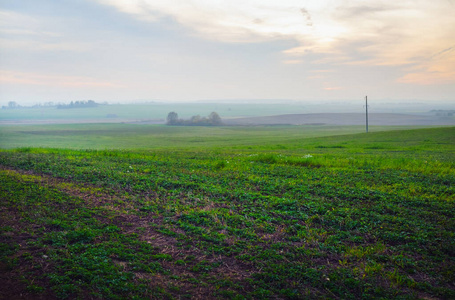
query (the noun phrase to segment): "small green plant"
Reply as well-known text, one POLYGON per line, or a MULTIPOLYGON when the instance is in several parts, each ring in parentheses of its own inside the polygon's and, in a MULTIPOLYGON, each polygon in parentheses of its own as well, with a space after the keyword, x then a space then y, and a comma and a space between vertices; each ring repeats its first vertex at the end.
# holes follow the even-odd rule
POLYGON ((219 161, 216 163, 214 168, 216 169, 214 170, 218 170, 223 169, 227 166, 227 162, 224 160, 220 160, 222 161, 219 161))

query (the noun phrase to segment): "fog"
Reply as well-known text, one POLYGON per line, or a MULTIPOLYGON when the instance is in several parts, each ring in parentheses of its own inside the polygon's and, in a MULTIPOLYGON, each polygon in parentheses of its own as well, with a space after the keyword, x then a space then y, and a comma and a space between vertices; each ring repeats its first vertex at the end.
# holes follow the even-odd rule
MULTIPOLYGON (((220 115, 225 125, 267 125, 286 124, 295 125, 318 124, 358 125, 364 123, 365 107, 365 99, 360 97, 355 100, 325 101, 267 100, 250 99, 228 100, 208 100, 193 102, 167 102, 138 100, 133 104, 111 103, 106 102, 100 103, 93 100, 84 100, 67 103, 62 102, 58 103, 49 102, 26 106, 15 102, 4 105, 0 111, 0 125, 23 124, 113 123, 164 124, 169 112, 175 112, 183 119, 188 119, 194 116, 208 116, 212 111, 220 115)), ((454 125, 455 103, 446 101, 432 102, 415 101, 411 100, 393 101, 376 100, 372 97, 368 97, 368 109, 372 125, 454 125)))

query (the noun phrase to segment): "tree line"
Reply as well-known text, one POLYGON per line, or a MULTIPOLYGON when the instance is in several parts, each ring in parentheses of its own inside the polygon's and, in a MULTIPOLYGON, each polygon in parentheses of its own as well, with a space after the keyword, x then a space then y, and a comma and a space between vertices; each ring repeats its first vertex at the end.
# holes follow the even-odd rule
POLYGON ((166 124, 169 125, 192 126, 217 126, 222 125, 222 121, 220 116, 215 112, 210 113, 207 117, 201 117, 200 115, 192 116, 189 120, 179 119, 177 112, 170 112, 167 117, 167 121, 166 124))
POLYGON ((108 105, 108 102, 98 103, 93 100, 81 100, 79 101, 70 101, 72 102, 68 104, 62 103, 55 103, 51 101, 36 104, 29 106, 25 106, 21 105, 14 101, 9 101, 7 106, 2 106, 1 109, 27 109, 38 108, 51 107, 55 107, 58 109, 82 108, 89 107, 96 107, 99 105, 108 105))
POLYGON ((87 100, 89 101, 71 101, 70 104, 61 104, 57 105, 57 109, 65 109, 78 108, 97 107, 98 105, 99 104, 92 100, 87 100))

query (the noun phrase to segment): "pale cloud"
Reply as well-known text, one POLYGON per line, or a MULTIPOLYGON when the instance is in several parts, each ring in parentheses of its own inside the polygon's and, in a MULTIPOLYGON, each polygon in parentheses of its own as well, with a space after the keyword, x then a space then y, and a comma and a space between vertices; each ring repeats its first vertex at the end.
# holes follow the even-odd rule
POLYGON ((296 59, 292 60, 284 60, 283 63, 286 64, 301 64, 305 61, 304 60, 296 59))
POLYGON ((0 34, 4 35, 25 36, 30 36, 51 37, 62 37, 62 35, 58 33, 45 31, 37 32, 33 30, 29 29, 12 29, 0 28, 0 34))
POLYGON ((308 76, 307 79, 323 79, 327 77, 327 74, 333 73, 336 71, 332 69, 318 69, 316 70, 311 70, 310 72, 315 74, 316 75, 308 76))
POLYGON ((307 79, 314 79, 312 80, 317 79, 322 79, 326 77, 322 75, 314 75, 312 76, 308 76, 307 79))
POLYGON ((14 27, 19 26, 23 28, 33 28, 37 27, 40 22, 35 18, 34 17, 19 13, 11 11, 5 10, 0 10, 0 25, 2 28, 6 28, 14 26, 14 27))
POLYGON ((407 74, 397 80, 398 82, 405 83, 415 83, 425 85, 429 85, 439 83, 443 84, 453 82, 455 81, 455 46, 443 50, 430 57, 429 59, 409 69, 407 74))
POLYGON ((4 49, 23 49, 35 51, 68 51, 81 52, 88 51, 91 47, 84 43, 77 42, 55 41, 48 41, 36 39, 12 40, 10 39, 0 38, 0 43, 4 49))
POLYGON ((332 69, 316 69, 318 70, 313 70, 310 72, 317 73, 332 73, 336 71, 332 69))
MULTIPOLYGON (((381 1, 353 0, 349 1, 335 0, 318 1, 274 0, 227 1, 215 0, 178 0, 170 2, 154 0, 137 0, 133 1, 111 0, 97 0, 103 4, 110 5, 141 20, 155 22, 164 17, 170 17, 190 30, 191 34, 204 38, 229 43, 245 43, 288 39, 297 42, 297 46, 283 51, 283 55, 288 58, 281 60, 285 64, 296 64, 303 62, 303 58, 316 54, 317 58, 312 57, 312 62, 318 64, 333 64, 407 66, 412 65, 420 71, 411 72, 403 77, 399 82, 426 82, 437 83, 439 79, 445 82, 455 80, 453 74, 455 68, 451 62, 445 66, 440 60, 428 59, 434 54, 453 45, 455 38, 455 7, 451 2, 444 0, 425 0, 381 1), (434 80, 423 79, 427 71, 434 80)), ((444 59, 452 61, 455 54, 451 51, 444 59)))
POLYGON ((79 52, 91 50, 90 44, 78 42, 68 40, 63 34, 57 31, 53 31, 45 30, 45 25, 48 20, 39 19, 28 15, 10 11, 0 10, 0 44, 3 49, 22 49, 32 51, 72 51, 79 52))
POLYGON ((256 1, 247 1, 195 0, 167 2, 150 0, 134 1, 108 0, 97 0, 101 3, 114 6, 120 11, 131 14, 142 20, 155 21, 165 16, 169 17, 193 30, 193 34, 206 38, 227 42, 254 42, 288 38, 292 38, 304 31, 311 31, 308 20, 309 15, 303 16, 300 1, 286 1, 278 3, 270 0, 256 1))
POLYGON ((48 75, 40 73, 22 72, 15 71, 1 70, 0 73, 0 83, 3 85, 8 84, 31 85, 40 85, 56 87, 93 87, 120 88, 125 86, 106 81, 100 80, 95 78, 87 77, 74 76, 56 75, 48 75))

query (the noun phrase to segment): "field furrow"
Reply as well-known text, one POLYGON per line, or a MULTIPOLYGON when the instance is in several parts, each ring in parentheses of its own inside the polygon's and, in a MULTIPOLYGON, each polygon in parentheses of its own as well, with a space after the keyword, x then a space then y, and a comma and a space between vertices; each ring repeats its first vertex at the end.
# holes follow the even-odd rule
MULTIPOLYGON (((13 288, 2 291, 4 297, 17 292, 29 298, 196 298, 367 298, 426 298, 445 299, 455 297, 455 212, 454 199, 455 175, 452 152, 426 148, 405 154, 358 150, 356 147, 310 154, 306 150, 277 152, 200 150, 140 151, 37 149, 27 148, 0 152, 1 235, 3 282, 13 288), (430 156, 441 158, 437 161, 428 161, 430 156)), ((440 130, 450 136, 452 131, 440 130)))

